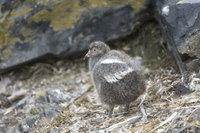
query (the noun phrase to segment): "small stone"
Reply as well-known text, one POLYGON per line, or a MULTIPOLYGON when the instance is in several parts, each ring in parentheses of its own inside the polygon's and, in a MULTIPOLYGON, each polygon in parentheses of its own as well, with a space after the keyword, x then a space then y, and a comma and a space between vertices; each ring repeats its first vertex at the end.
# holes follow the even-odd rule
POLYGON ((177 95, 182 95, 189 94, 193 92, 195 91, 193 91, 181 84, 177 84, 175 85, 174 85, 172 90, 176 90, 175 91, 177 95))
POLYGON ((28 125, 26 124, 19 124, 19 130, 24 133, 29 133, 29 129, 30 129, 28 125))
POLYGON ((37 118, 27 118, 26 121, 27 125, 32 128, 34 126, 36 119, 37 118))
POLYGON ((45 94, 45 95, 47 102, 51 103, 55 103, 58 104, 66 102, 68 100, 69 100, 67 95, 65 95, 65 93, 62 89, 58 88, 54 88, 54 89, 47 90, 45 94))

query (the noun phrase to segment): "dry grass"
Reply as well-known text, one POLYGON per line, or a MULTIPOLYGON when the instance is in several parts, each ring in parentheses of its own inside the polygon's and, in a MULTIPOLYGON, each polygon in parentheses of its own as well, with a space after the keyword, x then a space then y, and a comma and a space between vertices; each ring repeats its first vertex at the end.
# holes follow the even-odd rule
POLYGON ((63 114, 60 114, 63 118, 49 123, 47 122, 49 126, 43 131, 47 131, 53 127, 56 131, 63 132, 125 132, 139 132, 147 133, 161 132, 165 133, 172 132, 199 132, 200 122, 200 74, 191 73, 190 75, 188 84, 186 86, 195 92, 184 95, 176 95, 174 91, 171 90, 172 86, 178 83, 182 83, 182 76, 170 70, 157 69, 159 70, 150 71, 146 72, 148 76, 147 81, 147 89, 146 96, 143 103, 143 106, 147 116, 147 120, 142 120, 142 114, 138 106, 143 96, 140 97, 137 101, 133 102, 130 109, 129 114, 126 115, 121 111, 123 107, 119 106, 115 107, 114 111, 114 115, 112 119, 107 118, 106 106, 101 104, 98 100, 98 97, 94 89, 93 89, 88 92, 86 92, 74 101, 68 108, 64 109, 65 110, 63 114))
MULTIPOLYGON (((122 106, 116 106, 114 110, 113 118, 107 118, 107 106, 103 105, 99 102, 97 94, 92 86, 88 72, 86 62, 81 61, 68 63, 62 61, 52 65, 36 64, 27 69, 25 75, 30 71, 30 76, 27 76, 28 78, 21 80, 20 79, 7 89, 15 88, 20 82, 21 89, 29 90, 28 93, 31 92, 36 95, 43 90, 56 86, 64 89, 66 94, 70 94, 72 98, 69 102, 60 104, 58 106, 63 112, 58 115, 53 121, 49 121, 44 118, 38 119, 36 123, 34 132, 47 132, 51 130, 62 133, 75 132, 73 133, 82 132, 90 132, 94 133, 107 132, 122 132, 127 133, 131 132, 140 133, 164 133, 175 132, 179 133, 190 132, 199 132, 200 130, 200 74, 190 73, 189 81, 185 86, 195 91, 190 94, 182 95, 176 95, 174 91, 171 89, 174 84, 182 83, 182 76, 171 70, 158 69, 156 70, 145 70, 147 89, 146 93, 137 100, 131 104, 129 113, 125 115, 122 111, 122 106), (87 89, 80 90, 79 88, 84 88, 85 85, 87 89), (142 98, 142 106, 139 106, 142 98), (147 119, 142 116, 146 114, 147 119), (142 109, 143 115, 141 112, 142 109)), ((7 75, 13 75, 18 77, 16 72, 12 72, 7 75)), ((6 111, 6 108, 0 112, 6 111)), ((6 77, 5 74, 2 79, 6 77)))

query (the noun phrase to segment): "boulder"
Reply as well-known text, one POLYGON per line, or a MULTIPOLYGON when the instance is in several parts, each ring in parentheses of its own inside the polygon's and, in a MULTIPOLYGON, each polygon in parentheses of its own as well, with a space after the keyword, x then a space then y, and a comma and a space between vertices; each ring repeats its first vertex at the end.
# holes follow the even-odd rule
POLYGON ((79 54, 87 49, 90 42, 95 40, 108 41, 121 37, 123 37, 131 33, 144 19, 140 21, 138 15, 142 10, 145 4, 145 0, 129 0, 125 2, 113 0, 106 1, 98 0, 91 0, 87 1, 83 0, 72 0, 74 1, 62 0, 57 1, 51 0, 40 0, 42 1, 35 0, 31 1, 25 0, 4 0, 0 2, 0 52, 0 73, 13 67, 44 56, 51 55, 58 57, 72 57, 77 54, 79 54))
POLYGON ((168 0, 162 1, 158 0, 154 0, 154 4, 156 17, 160 24, 162 28, 164 37, 167 43, 169 48, 172 52, 175 58, 181 72, 183 73, 185 70, 181 57, 184 57, 180 55, 188 55, 193 58, 200 58, 200 5, 200 0, 168 0))

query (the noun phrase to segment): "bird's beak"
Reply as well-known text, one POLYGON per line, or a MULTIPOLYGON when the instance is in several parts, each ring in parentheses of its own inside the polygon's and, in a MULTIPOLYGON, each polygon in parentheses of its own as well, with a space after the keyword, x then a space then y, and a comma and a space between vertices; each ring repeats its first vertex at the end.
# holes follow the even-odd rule
POLYGON ((86 55, 85 54, 84 59, 86 59, 90 57, 90 51, 88 51, 86 55))

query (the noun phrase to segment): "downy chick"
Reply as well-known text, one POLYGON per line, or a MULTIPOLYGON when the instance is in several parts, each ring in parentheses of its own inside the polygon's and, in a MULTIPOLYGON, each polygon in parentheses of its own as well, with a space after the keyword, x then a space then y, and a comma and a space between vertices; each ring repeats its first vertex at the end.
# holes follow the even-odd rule
POLYGON ((145 85, 140 69, 140 64, 132 59, 132 58, 123 52, 115 50, 110 50, 109 46, 106 44, 100 41, 95 41, 90 44, 88 53, 84 56, 88 58, 89 58, 89 69, 91 73, 91 77, 94 85, 97 90, 100 99, 102 103, 109 105, 109 114, 108 112, 109 117, 112 117, 112 113, 113 111, 114 105, 125 104, 125 111, 129 111, 129 104, 133 101, 137 99, 144 91, 145 93, 145 85))

